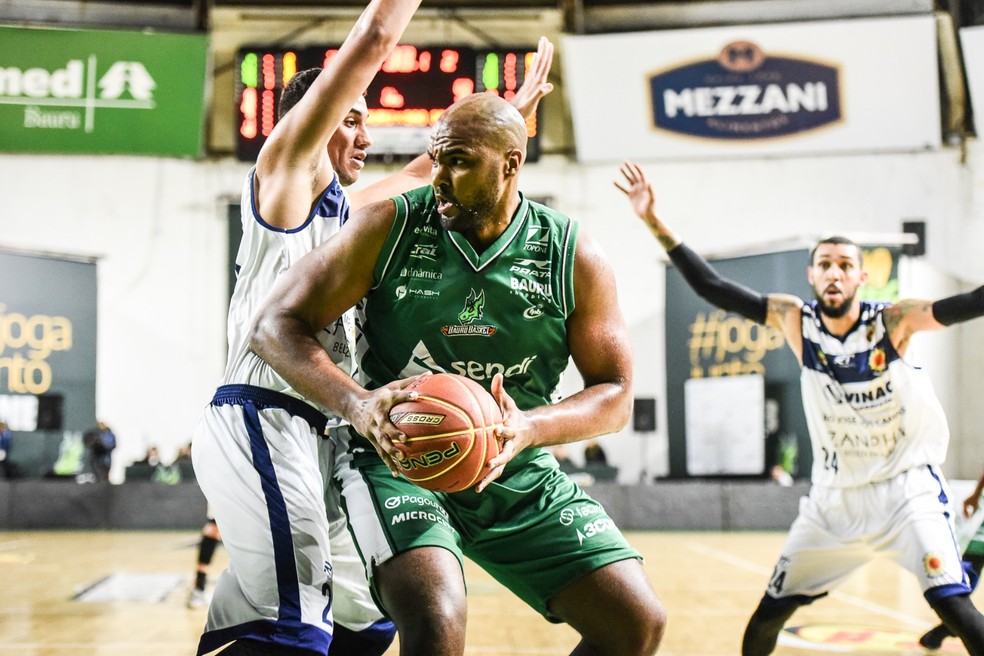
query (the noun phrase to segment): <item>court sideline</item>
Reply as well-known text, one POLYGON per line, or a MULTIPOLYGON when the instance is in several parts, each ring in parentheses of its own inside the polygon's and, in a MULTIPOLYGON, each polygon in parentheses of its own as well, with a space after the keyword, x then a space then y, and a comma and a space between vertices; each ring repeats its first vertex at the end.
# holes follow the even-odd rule
MULTIPOLYGON (((184 531, 8 531, 0 534, 0 656, 193 656, 206 610, 184 607, 194 565, 197 533, 184 531)), ((669 612, 669 625, 659 654, 667 656, 736 656, 746 620, 759 599, 783 539, 784 532, 645 532, 627 532, 630 541, 644 554, 649 575, 669 612)), ((790 623, 799 633, 784 632, 776 656, 805 656, 822 653, 875 654, 926 654, 915 642, 918 636, 936 622, 914 579, 885 559, 866 566, 830 597, 800 611, 790 623)), ((466 656, 562 656, 569 653, 576 638, 568 627, 549 624, 470 562, 465 572, 469 585, 469 618, 466 656)), ((951 639, 938 654, 967 654, 960 644, 951 639)), ((211 579, 225 566, 225 552, 218 549, 211 579)), ((397 656, 396 644, 386 654, 397 656)))

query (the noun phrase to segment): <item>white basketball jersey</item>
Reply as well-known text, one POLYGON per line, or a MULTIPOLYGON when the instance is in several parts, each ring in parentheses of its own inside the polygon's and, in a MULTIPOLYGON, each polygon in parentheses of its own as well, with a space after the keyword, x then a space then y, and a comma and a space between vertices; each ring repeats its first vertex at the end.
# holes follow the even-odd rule
POLYGON ((829 487, 851 487, 887 480, 913 467, 942 464, 948 447, 949 433, 945 416, 926 373, 904 361, 894 349, 883 321, 884 303, 862 302, 860 320, 845 337, 836 337, 827 332, 822 323, 815 303, 802 307, 803 356, 801 374, 801 391, 813 449, 812 484, 829 487))
MULTIPOLYGON (((322 194, 304 224, 292 230, 283 230, 269 225, 259 215, 253 198, 255 167, 247 177, 243 187, 241 203, 243 236, 236 259, 236 284, 230 304, 228 334, 229 353, 225 373, 220 385, 248 384, 300 397, 273 369, 250 350, 248 342, 251 325, 257 311, 281 274, 299 259, 336 234, 349 215, 348 201, 336 176, 322 194)), ((350 310, 333 325, 322 330, 317 338, 335 363, 349 374, 354 373, 350 345, 355 343, 354 312, 350 310)))

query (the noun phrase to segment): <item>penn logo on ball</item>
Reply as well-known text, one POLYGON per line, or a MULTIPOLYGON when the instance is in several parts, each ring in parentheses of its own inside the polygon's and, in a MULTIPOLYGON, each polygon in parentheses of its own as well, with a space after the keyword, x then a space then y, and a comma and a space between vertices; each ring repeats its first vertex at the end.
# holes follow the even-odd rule
POLYGON ((490 393, 475 381, 457 374, 438 373, 420 377, 409 389, 418 393, 417 399, 398 404, 391 409, 390 419, 407 437, 406 443, 397 446, 404 454, 404 459, 398 462, 404 476, 421 487, 442 492, 458 492, 476 486, 491 470, 487 463, 498 454, 500 445, 494 432, 503 423, 500 408, 490 393))

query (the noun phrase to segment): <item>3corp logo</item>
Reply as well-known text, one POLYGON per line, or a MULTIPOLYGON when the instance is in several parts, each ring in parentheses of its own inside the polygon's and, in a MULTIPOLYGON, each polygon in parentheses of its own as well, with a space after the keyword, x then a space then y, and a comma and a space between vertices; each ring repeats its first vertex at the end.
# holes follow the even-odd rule
POLYGON ((472 288, 465 300, 464 308, 458 314, 459 325, 446 325, 442 327, 443 334, 450 337, 467 335, 488 337, 494 335, 497 331, 496 326, 473 323, 483 318, 484 314, 485 298, 484 289, 477 293, 472 288))
POLYGON ((839 70, 835 67, 810 60, 766 55, 755 43, 737 40, 725 46, 716 58, 696 62, 656 74, 649 81, 655 127, 682 134, 713 139, 749 140, 798 134, 841 120, 839 70))
POLYGON ((0 67, 0 104, 25 105, 23 127, 28 128, 53 129, 81 129, 90 134, 95 127, 95 110, 99 108, 128 109, 153 109, 155 105, 153 93, 157 84, 141 62, 117 61, 97 80, 97 58, 91 54, 86 61, 78 59, 69 60, 63 68, 50 71, 41 68, 19 69, 15 67, 0 67))

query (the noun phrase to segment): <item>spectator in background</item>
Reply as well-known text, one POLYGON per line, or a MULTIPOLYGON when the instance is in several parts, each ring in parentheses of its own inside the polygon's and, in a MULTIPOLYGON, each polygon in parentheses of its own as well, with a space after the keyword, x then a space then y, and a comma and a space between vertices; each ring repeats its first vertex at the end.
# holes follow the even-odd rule
POLYGON ((596 440, 592 439, 587 442, 584 449, 584 458, 586 466, 597 465, 608 465, 607 456, 601 445, 596 440))
POLYGON ((202 529, 198 544, 194 584, 187 601, 187 607, 192 609, 201 607, 207 604, 206 590, 209 567, 217 547, 221 542, 221 536, 215 520, 208 508, 206 522, 202 529))
POLYGON ((89 456, 89 465, 96 482, 108 482, 112 459, 112 453, 116 446, 116 439, 114 433, 104 421, 98 420, 96 426, 86 431, 83 437, 83 441, 89 456))
POLYGON ((179 448, 175 461, 176 464, 184 462, 191 463, 191 442, 179 448))
POLYGON ((11 444, 11 434, 8 426, 6 422, 0 420, 0 477, 5 479, 10 477, 10 471, 9 456, 11 444))
POLYGON ((143 459, 134 462, 135 465, 145 465, 155 467, 160 464, 159 452, 157 446, 150 446, 148 449, 143 459))

